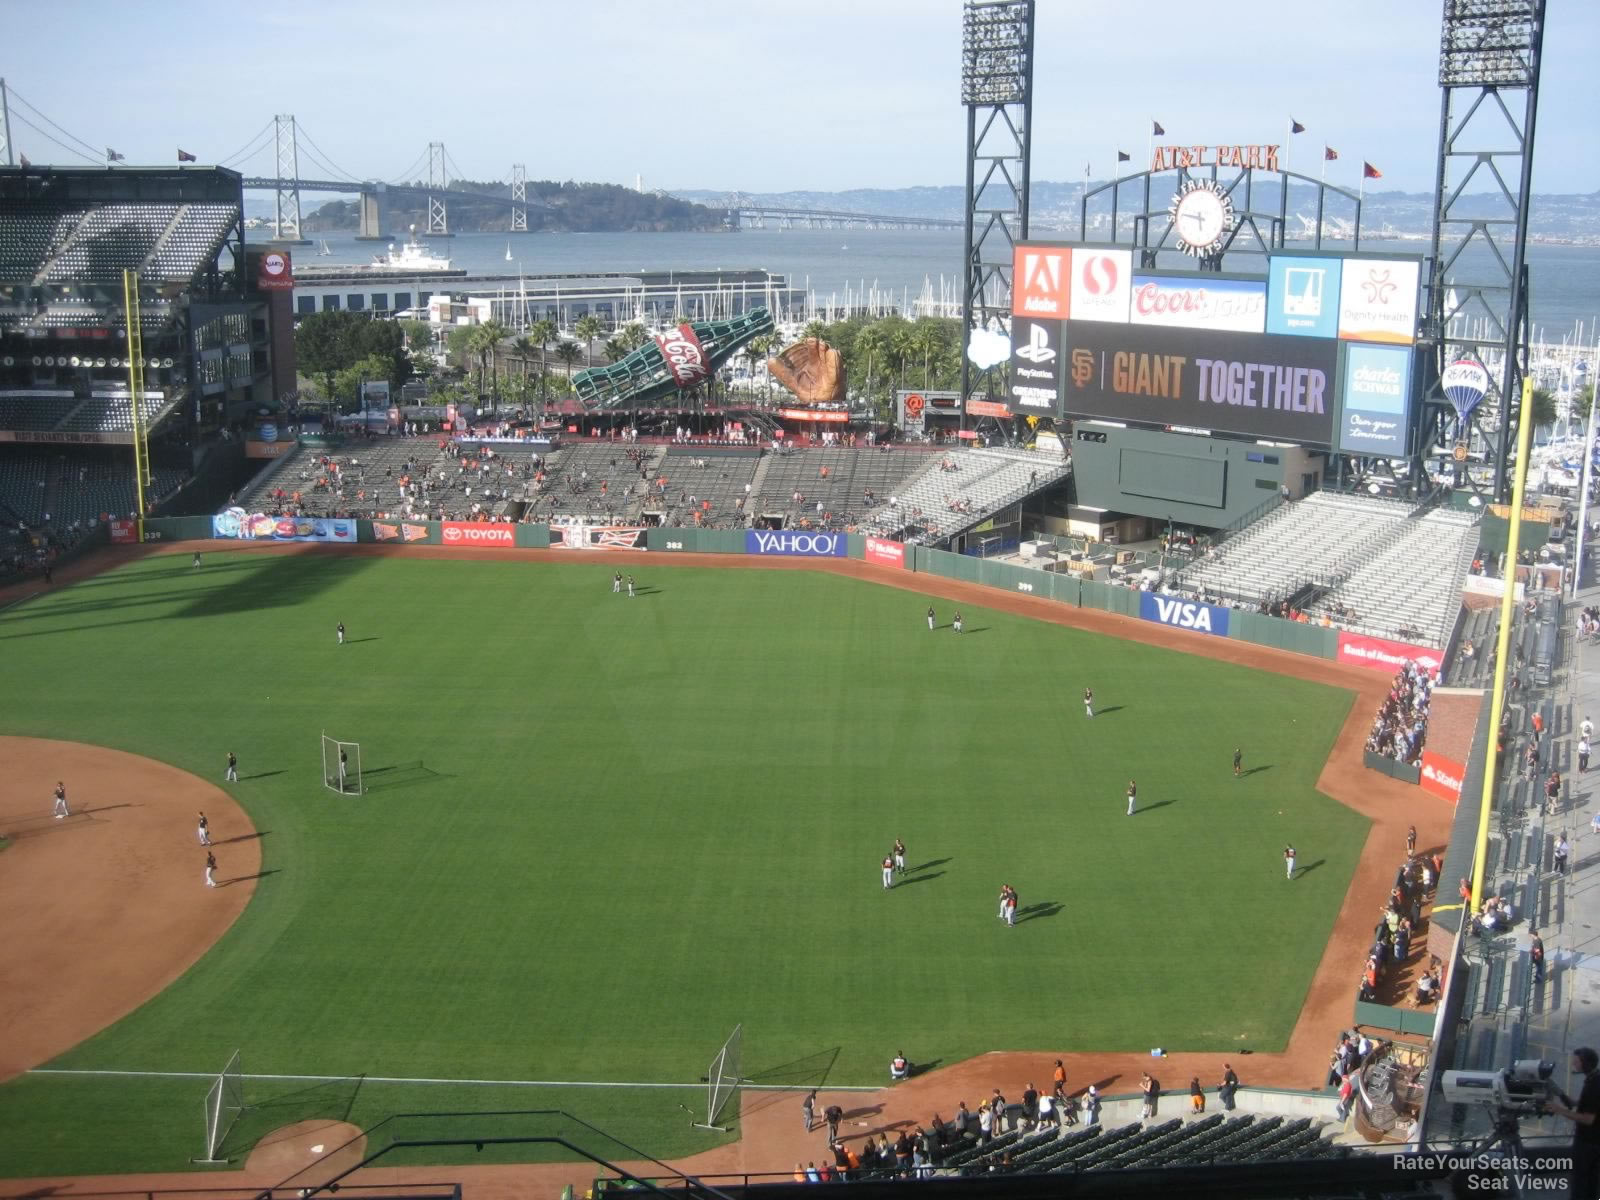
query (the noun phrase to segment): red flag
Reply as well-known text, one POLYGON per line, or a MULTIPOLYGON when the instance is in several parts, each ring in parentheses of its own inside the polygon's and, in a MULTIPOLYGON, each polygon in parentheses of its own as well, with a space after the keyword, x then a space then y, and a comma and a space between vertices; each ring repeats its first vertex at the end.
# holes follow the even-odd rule
POLYGON ((1331 161, 1337 160, 1339 156, 1337 151, 1330 147, 1325 146, 1324 151, 1324 160, 1331 161))
POLYGON ((178 148, 177 153, 177 158, 179 163, 188 162, 197 162, 196 156, 183 150, 184 149, 178 148))
POLYGON ((1290 124, 1290 132, 1294 134, 1304 133, 1305 129, 1303 125, 1291 117, 1290 124))
POLYGON ((31 166, 31 162, 26 155, 19 155, 20 167, 27 168, 31 166))
POLYGON ((1382 178, 1382 173, 1376 168, 1369 163, 1363 162, 1363 177, 1369 179, 1377 179, 1382 178))
POLYGON ((1119 150, 1117 153, 1117 160, 1119 163, 1131 161, 1131 156, 1127 153, 1119 150))
POLYGON ((1165 136, 1165 131, 1161 124, 1153 120, 1152 123, 1152 136, 1165 136))

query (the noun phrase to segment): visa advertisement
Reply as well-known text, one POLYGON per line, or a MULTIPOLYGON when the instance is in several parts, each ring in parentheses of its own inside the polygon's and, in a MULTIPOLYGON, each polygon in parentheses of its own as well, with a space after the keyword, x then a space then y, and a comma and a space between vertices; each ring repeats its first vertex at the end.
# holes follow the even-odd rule
POLYGON ((1338 449, 1347 453, 1391 458, 1405 456, 1409 423, 1412 350, 1408 347, 1378 346, 1352 344, 1347 346, 1342 382, 1343 391, 1338 449))
POLYGON ((1204 604, 1178 597, 1143 591, 1140 596, 1140 615, 1142 619, 1176 628, 1218 636, 1227 636, 1229 628, 1229 610, 1223 607, 1204 604))
POLYGON ((1342 261, 1337 258, 1274 255, 1269 262, 1266 332, 1275 334, 1329 338, 1337 337, 1342 261))

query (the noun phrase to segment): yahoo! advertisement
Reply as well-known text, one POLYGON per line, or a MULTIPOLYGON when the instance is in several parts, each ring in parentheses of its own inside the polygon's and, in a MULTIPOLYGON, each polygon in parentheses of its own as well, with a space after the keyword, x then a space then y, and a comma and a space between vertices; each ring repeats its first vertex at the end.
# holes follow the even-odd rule
POLYGON ((847 534, 842 533, 787 530, 746 530, 746 553, 765 555, 846 557, 848 544, 847 534))

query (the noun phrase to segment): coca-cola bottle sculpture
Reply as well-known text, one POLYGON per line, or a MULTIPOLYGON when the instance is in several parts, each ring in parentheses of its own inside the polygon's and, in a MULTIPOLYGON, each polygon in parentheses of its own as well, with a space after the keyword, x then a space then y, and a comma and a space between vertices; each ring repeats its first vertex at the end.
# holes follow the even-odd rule
POLYGON ((651 340, 615 363, 582 371, 573 376, 574 391, 584 403, 605 408, 655 405, 671 395, 701 386, 750 339, 771 332, 775 325, 768 309, 758 308, 731 320, 687 323, 652 335, 651 340))

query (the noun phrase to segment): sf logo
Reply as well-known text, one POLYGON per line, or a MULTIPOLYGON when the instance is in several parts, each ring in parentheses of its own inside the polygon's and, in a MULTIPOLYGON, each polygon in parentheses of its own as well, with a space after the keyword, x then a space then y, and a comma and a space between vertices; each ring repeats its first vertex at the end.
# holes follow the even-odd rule
POLYGON ((1079 348, 1072 351, 1071 358, 1071 374, 1074 385, 1080 389, 1088 385, 1093 376, 1093 355, 1089 350, 1079 348))

